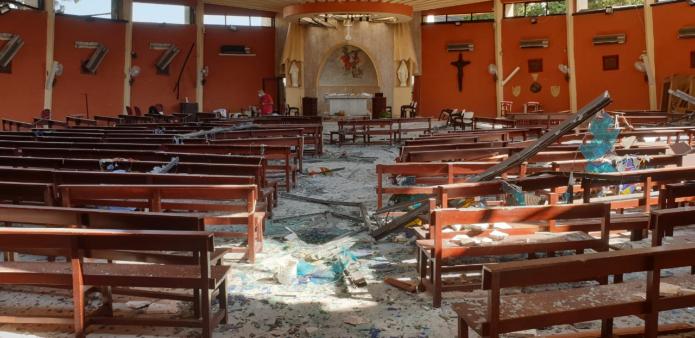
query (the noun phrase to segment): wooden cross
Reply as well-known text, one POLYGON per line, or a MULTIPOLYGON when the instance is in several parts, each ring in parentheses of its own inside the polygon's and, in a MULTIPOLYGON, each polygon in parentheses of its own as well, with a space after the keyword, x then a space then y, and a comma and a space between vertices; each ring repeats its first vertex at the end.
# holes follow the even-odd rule
POLYGON ((457 72, 458 88, 459 92, 462 92, 463 82, 463 68, 471 63, 470 61, 467 61, 463 59, 462 53, 459 53, 458 60, 453 62, 451 62, 451 65, 457 68, 457 72))

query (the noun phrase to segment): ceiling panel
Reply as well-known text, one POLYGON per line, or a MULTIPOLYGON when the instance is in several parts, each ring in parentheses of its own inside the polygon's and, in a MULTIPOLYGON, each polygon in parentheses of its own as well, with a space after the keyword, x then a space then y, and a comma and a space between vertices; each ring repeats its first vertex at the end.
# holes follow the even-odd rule
MULTIPOLYGON (((225 5, 243 8, 281 12, 282 8, 288 5, 311 2, 330 2, 330 0, 313 0, 309 1, 303 0, 205 0, 206 3, 225 5)), ((481 2, 485 0, 380 0, 384 2, 405 4, 413 7, 415 11, 427 10, 431 9, 462 5, 472 3, 481 2)), ((369 1, 380 2, 375 0, 371 0, 369 1)))

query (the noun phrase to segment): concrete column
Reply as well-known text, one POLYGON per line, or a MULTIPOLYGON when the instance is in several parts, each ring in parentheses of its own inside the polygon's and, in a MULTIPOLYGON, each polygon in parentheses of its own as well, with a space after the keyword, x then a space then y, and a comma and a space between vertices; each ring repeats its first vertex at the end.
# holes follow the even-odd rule
POLYGON ((196 34, 196 75, 197 79, 196 86, 196 102, 198 103, 200 111, 204 111, 204 91, 202 70, 205 67, 204 58, 204 0, 198 0, 196 4, 195 14, 196 34))
MULTIPOLYGON (((46 57, 45 61, 46 77, 47 78, 53 66, 54 58, 55 13, 54 1, 44 1, 47 14, 46 57)), ((52 86, 45 85, 44 90, 44 109, 52 109, 52 86)))
POLYGON ((127 21, 125 28, 124 45, 124 64, 123 105, 121 113, 125 115, 125 107, 131 105, 131 96, 132 98, 130 79, 130 71, 132 67, 132 38, 133 36, 132 31, 133 27, 132 18, 133 0, 122 0, 121 5, 121 19, 127 21))
POLYGON ((497 116, 501 116, 501 103, 504 99, 504 94, 503 81, 505 76, 503 64, 502 34, 502 21, 504 17, 504 5, 501 0, 495 0, 494 5, 494 11, 495 21, 494 25, 495 43, 495 61, 497 68, 496 98, 496 110, 497 116))
POLYGON ((645 0, 644 5, 645 36, 646 40, 646 52, 648 59, 646 65, 648 68, 648 74, 652 74, 652 78, 650 78, 648 86, 649 92, 649 98, 650 110, 658 110, 657 101, 657 95, 658 91, 655 76, 656 72, 655 55, 654 28, 653 13, 651 5, 655 3, 655 0, 645 0))
POLYGON ((574 19, 573 15, 576 9, 575 6, 575 2, 570 0, 571 1, 567 1, 567 11, 566 15, 567 19, 566 23, 567 27, 567 50, 569 73, 569 85, 568 92, 569 90, 570 110, 575 113, 578 109, 577 83, 576 70, 575 51, 574 28, 574 19))

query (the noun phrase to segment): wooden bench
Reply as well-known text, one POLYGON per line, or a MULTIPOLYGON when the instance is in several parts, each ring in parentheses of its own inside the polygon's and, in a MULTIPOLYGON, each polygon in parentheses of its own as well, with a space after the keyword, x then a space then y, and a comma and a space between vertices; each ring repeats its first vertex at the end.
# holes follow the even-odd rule
POLYGON ((19 310, 4 309, 0 323, 64 324, 73 325, 76 337, 85 337, 92 325, 125 325, 191 327, 202 328, 202 337, 212 337, 212 329, 221 323, 227 324, 227 278, 230 268, 226 266, 210 266, 210 256, 214 249, 213 234, 204 232, 98 230, 73 229, 0 228, 0 249, 11 251, 40 248, 62 251, 68 258, 68 262, 55 262, 17 261, 0 263, 0 284, 10 285, 57 286, 71 289, 73 304, 72 317, 23 315, 19 310), (133 317, 117 317, 113 315, 113 301, 110 290, 115 287, 139 287, 159 289, 186 289, 198 292, 200 301, 193 306, 197 309, 195 318, 183 319, 148 318, 140 315, 133 317), (198 257, 196 264, 145 264, 84 262, 92 250, 110 250, 180 252, 198 257), (103 305, 95 311, 86 312, 86 292, 89 286, 102 289, 103 305), (212 312, 213 294, 219 302, 219 310, 212 312))
POLYGON ((41 183, 11 182, 0 180, 0 203, 23 204, 29 203, 50 206, 56 205, 54 188, 53 184, 41 183))
POLYGON ((695 252, 695 245, 687 245, 608 252, 487 265, 483 269, 483 287, 488 293, 486 298, 467 299, 452 306, 459 318, 459 337, 468 338, 469 327, 482 336, 496 338, 502 334, 530 329, 598 320, 602 321, 602 337, 613 337, 613 318, 633 315, 642 317, 645 321, 644 337, 657 337, 659 312, 695 305, 695 294, 672 294, 661 296, 661 290, 666 283, 690 289, 695 288, 695 278, 691 275, 661 278, 661 270, 690 266, 695 252), (576 282, 580 281, 598 281, 599 285, 515 294, 502 294, 503 289, 514 288, 528 288, 534 286, 576 282), (609 277, 634 272, 646 272, 646 279, 608 285, 609 277))
POLYGON ((486 123, 491 125, 494 130, 498 124, 504 128, 515 128, 516 126, 515 121, 510 119, 503 118, 483 117, 477 116, 473 118, 473 130, 479 129, 478 126, 479 123, 486 123))
POLYGON ((398 142, 401 142, 404 134, 413 133, 423 133, 427 135, 432 133, 432 118, 428 117, 414 117, 412 118, 405 118, 393 119, 393 122, 397 125, 395 137, 398 142), (409 126, 409 125, 419 123, 427 123, 427 126, 409 126))
POLYGON ((246 247, 229 248, 228 252, 238 252, 246 254, 244 258, 251 263, 255 262, 256 253, 261 251, 263 246, 263 235, 265 219, 265 203, 257 203, 257 189, 255 185, 241 186, 219 185, 207 186, 189 185, 61 185, 59 189, 62 199, 62 205, 66 207, 119 207, 134 208, 156 212, 174 212, 197 215, 204 218, 205 226, 224 226, 233 225, 246 227, 245 231, 241 232, 229 231, 215 231, 216 237, 229 238, 241 238, 247 240, 246 247))
MULTIPOLYGON (((477 174, 483 172, 499 162, 450 162, 446 163, 398 163, 389 165, 383 164, 376 165, 377 179, 377 208, 383 208, 383 194, 390 194, 413 195, 420 194, 432 195, 436 190, 436 186, 446 184, 461 183, 467 178, 460 176, 477 174), (384 186, 384 178, 385 174, 394 183, 396 176, 407 177, 413 177, 416 185, 400 186, 396 185, 384 186)), ((525 176, 525 163, 517 167, 510 168, 507 174, 525 176)))
POLYGON ((102 116, 96 115, 92 118, 94 118, 95 122, 96 120, 98 125, 113 126, 117 125, 118 124, 122 122, 121 118, 108 116, 102 116))
POLYGON ((337 142, 339 145, 343 145, 348 140, 347 137, 352 136, 351 140, 354 145, 358 137, 362 139, 364 144, 371 144, 371 137, 379 135, 388 137, 389 144, 393 144, 394 138, 397 132, 397 131, 393 129, 393 122, 390 118, 384 120, 344 120, 338 121, 338 131, 332 132, 330 134, 330 143, 336 143, 333 139, 334 134, 338 137, 337 142))
MULTIPOLYGON (((608 225, 610 221, 610 210, 608 204, 585 204, 581 205, 566 205, 502 208, 470 209, 436 209, 431 212, 430 221, 429 238, 417 240, 418 252, 418 267, 422 289, 433 293, 433 307, 441 307, 442 292, 468 290, 479 288, 479 283, 443 284, 443 273, 467 271, 479 271, 483 267, 479 264, 445 265, 445 261, 465 257, 495 256, 528 254, 531 258, 537 253, 545 253, 551 255, 563 251, 575 251, 582 254, 587 248, 602 252, 608 250, 608 225), (583 232, 557 233, 537 233, 538 228, 537 223, 542 222, 575 219, 598 219, 602 226, 600 238, 596 239, 583 232), (511 227, 495 229, 499 232, 507 233, 508 237, 498 242, 487 244, 469 244, 459 245, 451 242, 457 234, 475 237, 485 237, 493 230, 492 226, 482 232, 465 228, 469 225, 479 223, 503 223, 507 223, 511 227), (459 231, 443 232, 444 228, 460 223, 464 227, 459 231), (512 225, 520 222, 523 225, 512 225)), ((433 198, 431 204, 435 203, 433 198)))
POLYGON ((8 119, 2 119, 2 130, 5 131, 10 131, 14 129, 15 130, 19 131, 23 129, 27 129, 29 130, 33 128, 34 128, 34 124, 30 123, 19 121, 8 119))
MULTIPOLYGON (((257 146, 271 146, 290 147, 291 156, 298 168, 290 169, 295 170, 303 171, 304 140, 302 136, 296 136, 294 137, 276 137, 254 138, 232 139, 219 139, 211 140, 210 143, 217 145, 235 145, 248 146, 252 145, 257 146)), ((280 159, 285 160, 285 157, 280 159)))
POLYGON ((67 116, 66 118, 66 122, 68 126, 68 127, 84 125, 87 126, 97 126, 97 121, 80 117, 72 116, 67 116))
MULTIPOLYGON (((666 209, 654 210, 650 211, 650 226, 652 230, 652 246, 659 246, 663 244, 663 239, 667 236, 673 236, 674 230, 675 227, 679 227, 695 225, 695 218, 690 218, 695 216, 695 207, 690 206, 688 207, 682 207, 666 209)), ((684 238, 686 242, 692 242, 695 238, 689 237, 691 238, 684 238)), ((695 262, 693 265, 693 271, 695 274, 695 262)))

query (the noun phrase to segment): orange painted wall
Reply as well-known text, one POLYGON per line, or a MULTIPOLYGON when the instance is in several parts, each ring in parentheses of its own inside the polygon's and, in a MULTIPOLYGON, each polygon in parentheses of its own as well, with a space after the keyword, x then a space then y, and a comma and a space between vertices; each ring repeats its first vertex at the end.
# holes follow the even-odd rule
POLYGON ((204 108, 207 111, 219 108, 225 108, 229 111, 238 111, 243 107, 258 104, 257 90, 262 87, 262 79, 274 77, 275 45, 275 29, 263 27, 238 27, 238 31, 233 31, 225 27, 215 26, 205 26, 205 63, 210 72, 205 85, 204 108), (219 52, 222 45, 243 45, 250 47, 255 56, 220 56, 219 52))
MULTIPOLYGON (((19 120, 28 120, 38 116, 43 106, 43 101, 45 74, 46 35, 46 13, 30 11, 13 11, 3 15, 0 21, 0 32, 19 34, 25 43, 12 62, 12 74, 0 74, 0 117, 19 120)), ((4 46, 5 41, 1 41, 0 45, 4 46)))
POLYGON ((568 82, 558 68, 558 64, 568 64, 566 20, 566 16, 548 16, 538 18, 537 24, 532 24, 530 18, 516 18, 504 19, 502 23, 504 77, 508 76, 517 66, 521 69, 504 87, 504 99, 513 102, 512 111, 523 111, 523 104, 530 101, 540 102, 546 112, 555 112, 569 109, 569 101, 568 82), (534 81, 527 64, 529 59, 543 59, 543 71, 538 74, 537 82, 541 84, 542 88, 540 92, 534 93, 529 89, 534 81), (530 39, 549 39, 549 48, 534 48, 524 49, 520 48, 520 41, 530 39), (560 86, 559 96, 554 97, 551 92, 551 86, 560 86), (521 90, 518 98, 513 95, 514 86, 520 86, 521 90))
POLYGON ((195 102, 196 72, 196 57, 194 49, 185 67, 181 81, 180 99, 177 99, 174 89, 180 71, 189 50, 196 40, 196 34, 195 25, 170 25, 143 23, 133 23, 133 50, 138 56, 132 60, 132 64, 141 67, 141 73, 136 79, 132 87, 131 106, 139 106, 144 114, 149 106, 160 103, 164 106, 166 113, 179 112, 179 103, 184 101, 187 96, 190 102, 195 102), (149 48, 150 43, 174 43, 181 51, 170 65, 170 75, 158 75, 155 65, 164 50, 153 50, 149 48))
POLYGON ((442 108, 457 108, 475 112, 479 116, 496 116, 496 110, 495 83, 488 71, 488 65, 495 63, 494 50, 494 35, 492 22, 481 22, 477 23, 466 23, 459 26, 451 24, 434 24, 422 26, 422 51, 421 100, 420 105, 422 114, 426 116, 438 116, 442 108), (458 92, 456 70, 450 63, 457 60, 458 53, 447 52, 446 47, 448 43, 474 42, 474 52, 463 52, 464 59, 472 62, 464 68, 464 75, 463 92, 458 92))
POLYGON ((124 57, 125 23, 107 20, 87 20, 83 18, 68 16, 56 16, 54 59, 63 64, 64 70, 63 75, 59 77, 53 91, 53 118, 62 119, 68 115, 82 114, 86 116, 87 112, 85 101, 85 93, 89 99, 89 115, 116 115, 120 113, 123 100, 124 57), (75 48, 75 41, 99 42, 110 49, 95 75, 82 73, 81 64, 91 56, 94 50, 75 48))
POLYGON ((648 85, 644 78, 644 74, 637 71, 633 66, 646 47, 643 8, 632 9, 616 11, 611 15, 599 13, 575 15, 575 44, 577 75, 578 104, 581 106, 589 102, 604 91, 608 90, 613 99, 612 109, 649 109, 648 85), (597 35, 626 33, 626 43, 621 45, 610 45, 594 46, 591 39, 597 35), (619 70, 603 71, 603 57, 607 55, 619 55, 619 70))
POLYGON ((692 39, 680 39, 677 37, 679 29, 687 26, 695 27, 695 6, 691 6, 684 2, 653 6, 655 46, 655 53, 657 88, 657 95, 660 106, 661 102, 661 93, 664 80, 675 74, 686 74, 695 75, 695 68, 690 68, 690 53, 695 51, 695 41, 692 39))

